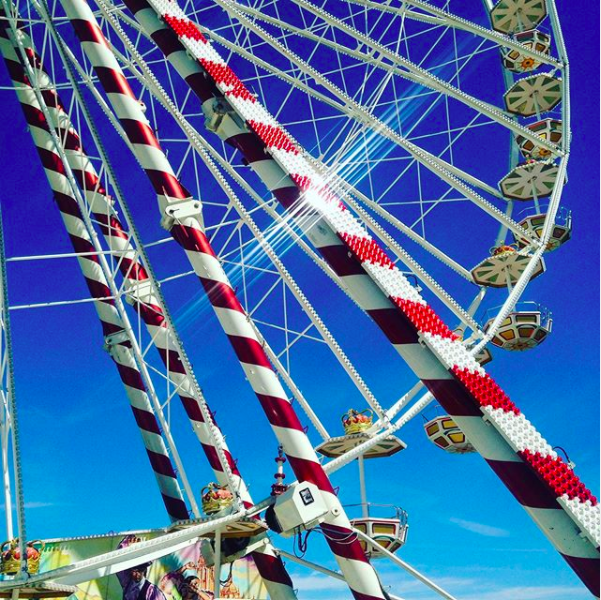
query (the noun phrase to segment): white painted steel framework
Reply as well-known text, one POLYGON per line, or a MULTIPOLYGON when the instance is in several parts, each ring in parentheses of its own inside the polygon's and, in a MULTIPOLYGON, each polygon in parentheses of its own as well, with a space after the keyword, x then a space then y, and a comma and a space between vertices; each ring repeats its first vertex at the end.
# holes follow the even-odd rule
MULTIPOLYGON (((187 15, 200 23, 198 30, 216 45, 257 97, 289 131, 314 152, 301 156, 342 199, 357 219, 428 292, 457 325, 471 356, 483 350, 521 297, 546 249, 559 207, 569 154, 569 70, 554 3, 547 3, 554 40, 553 53, 545 56, 486 26, 486 14, 479 24, 419 0, 407 0, 401 6, 358 0, 337 3, 294 0, 283 11, 281 2, 217 0, 185 7, 187 15), (511 152, 511 168, 519 156, 512 138, 518 134, 550 151, 559 168, 540 238, 528 237, 515 217, 515 201, 506 203, 493 178, 460 158, 463 142, 490 133, 511 152), (560 75, 562 104, 551 113, 564 121, 564 135, 559 145, 541 139, 501 106, 501 98, 479 96, 463 82, 480 59, 496 65, 508 88, 516 78, 500 71, 500 49, 518 50, 560 75), (486 287, 473 292, 472 266, 487 254, 485 243, 505 244, 509 232, 528 240, 529 261, 488 330, 483 331, 475 314, 488 301, 486 287), (456 211, 457 227, 477 214, 487 232, 468 253, 437 234, 435 225, 441 211, 456 211), (420 107, 421 115, 411 116, 411 102, 420 107), (439 127, 428 126, 428 115, 439 127)), ((260 168, 231 139, 252 130, 233 99, 223 105, 201 97, 202 105, 181 80, 195 75, 208 68, 202 44, 192 45, 189 28, 179 32, 180 49, 164 56, 155 32, 171 27, 169 5, 153 0, 141 11, 131 14, 125 7, 97 0, 97 13, 112 56, 117 57, 179 179, 193 185, 191 197, 203 204, 200 222, 241 300, 249 327, 290 396, 303 408, 319 438, 330 440, 331 412, 304 392, 295 357, 302 346, 329 349, 328 359, 343 370, 356 403, 364 402, 376 413, 369 439, 324 465, 324 473, 333 473, 364 454, 414 418, 435 399, 421 381, 409 380, 391 402, 372 391, 369 375, 338 338, 340 329, 329 324, 331 316, 304 273, 315 266, 359 307, 366 308, 360 285, 353 285, 312 247, 324 222, 292 218, 275 203, 274 191, 289 174, 280 159, 260 168), (206 138, 200 133, 204 126, 218 135, 206 138)), ((193 273, 173 262, 170 241, 153 233, 146 245, 120 188, 121 172, 112 165, 99 117, 105 117, 140 162, 147 160, 123 125, 123 114, 114 114, 93 69, 68 32, 70 26, 59 6, 32 0, 22 14, 21 26, 37 43, 51 81, 41 81, 29 63, 26 68, 39 102, 51 85, 66 95, 64 129, 79 127, 99 179, 108 191, 99 212, 97 190, 82 189, 72 171, 77 168, 56 132, 51 132, 84 218, 85 224, 114 301, 195 519, 183 532, 165 533, 146 545, 102 555, 65 569, 31 578, 30 583, 74 584, 170 553, 241 517, 259 514, 273 501, 237 503, 234 515, 199 523, 200 511, 171 430, 172 399, 185 388, 197 402, 205 423, 214 423, 162 294, 193 273), (150 297, 167 320, 165 341, 151 328, 146 333, 139 313, 130 320, 124 300, 137 307, 150 297), (96 231, 99 214, 122 215, 129 232, 125 243, 109 231, 102 242, 96 231), (149 349, 175 349, 185 366, 183 379, 152 358, 149 349), (143 287, 125 268, 125 260, 149 273, 143 287), (155 276, 148 257, 156 252, 162 275, 155 276), (99 107, 88 106, 83 94, 92 95, 99 107)), ((11 422, 10 344, 3 339, 1 359, 3 401, 1 426, 5 503, 11 507, 11 470, 20 486, 17 467, 9 465, 11 422)), ((211 426, 201 432, 193 425, 199 439, 215 448, 220 466, 215 472, 221 482, 239 490, 221 433, 211 426)), ((86 257, 84 252, 9 257, 14 264, 86 257)), ((14 304, 11 310, 70 306, 90 299, 52 300, 14 304)), ((386 556, 447 599, 453 597, 392 554, 386 556)), ((3 279, 3 336, 9 320, 3 279)), ((7 511, 7 529, 12 537, 12 511, 7 511)), ((592 540, 589 521, 581 522, 586 536, 592 540)), ((17 28, 16 14, 7 19, 14 34, 17 28)), ((368 544, 376 543, 360 531, 354 533, 368 544)), ((17 498, 17 518, 22 519, 22 499, 17 498)), ((49 123, 55 121, 48 107, 42 109, 49 123)), ((573 506, 564 501, 564 513, 572 516, 573 506)), ((14 582, 0 582, 0 588, 15 588, 14 582)), ((265 156, 278 154, 266 144, 265 156)), ((11 4, 3 0, 5 12, 12 13, 11 4)), ((176 20, 185 21, 175 7, 176 20)), ((3 277, 7 260, 2 257, 3 277)))
POLYGON ((25 556, 26 524, 22 475, 22 471, 17 410, 15 398, 15 386, 11 331, 9 309, 8 282, 6 264, 3 221, 0 213, 0 403, 0 444, 3 492, 6 531, 9 538, 19 537, 19 551, 22 558, 19 576, 23 576, 27 569, 25 556), (16 512, 16 524, 13 516, 16 512))

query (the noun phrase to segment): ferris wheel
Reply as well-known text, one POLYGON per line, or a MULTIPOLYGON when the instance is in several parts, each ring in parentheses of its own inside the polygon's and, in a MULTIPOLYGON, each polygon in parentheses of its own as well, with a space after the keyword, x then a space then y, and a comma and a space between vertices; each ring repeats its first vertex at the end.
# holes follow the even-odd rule
POLYGON ((451 454, 479 453, 590 591, 598 596, 599 508, 595 497, 483 368, 499 352, 533 351, 551 335, 552 317, 528 283, 553 268, 553 255, 571 237, 571 216, 561 202, 570 148, 569 67, 554 2, 511 0, 468 6, 462 2, 330 0, 176 2, 172 0, 2 2, 0 48, 73 252, 3 257, 2 444, 6 507, 16 498, 16 525, 7 509, 8 540, 2 555, 0 593, 24 597, 68 597, 82 582, 115 574, 166 556, 203 538, 203 558, 214 570, 209 597, 238 597, 220 580, 223 566, 250 556, 271 599, 296 598, 284 558, 343 580, 355 598, 396 598, 380 582, 376 566, 388 559, 446 599, 454 597, 401 558, 411 516, 393 500, 384 505, 368 502, 365 459, 385 459, 405 450, 401 429, 429 409, 439 416, 425 416, 424 440, 451 454), (10 306, 6 264, 67 258, 77 261, 101 326, 104 346, 116 366, 171 524, 146 540, 131 535, 119 547, 52 569, 38 568, 44 550, 26 537, 9 310, 68 309, 85 299, 44 299, 10 306), (205 397, 202 369, 193 369, 184 331, 207 321, 225 334, 234 352, 223 359, 232 371, 241 368, 278 441, 277 471, 264 498, 253 497, 224 435, 236 409, 223 399, 205 397), (375 335, 406 362, 396 401, 383 400, 367 381, 371 378, 344 347, 349 338, 375 335), (215 479, 198 495, 179 451, 176 404, 181 404, 215 479), (350 400, 315 397, 303 392, 303 372, 312 353, 344 376, 350 400), (339 566, 336 572, 279 548, 278 538, 320 531, 339 566), (359 467, 360 503, 344 507, 329 477, 356 460, 359 467), (178 297, 179 285, 199 279, 208 305, 178 297), (370 317, 377 329, 361 330, 361 312, 370 317), (218 428, 213 411, 222 405, 229 409, 218 428), (285 485, 285 468, 298 480, 285 485), (130 177, 141 191, 132 194, 130 177))

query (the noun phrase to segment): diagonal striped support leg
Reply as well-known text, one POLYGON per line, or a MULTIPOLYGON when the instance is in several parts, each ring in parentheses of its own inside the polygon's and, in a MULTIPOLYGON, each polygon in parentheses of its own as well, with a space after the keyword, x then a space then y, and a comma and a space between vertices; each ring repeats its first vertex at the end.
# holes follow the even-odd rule
POLYGON ((117 368, 128 397, 134 417, 139 429, 168 514, 172 521, 188 518, 188 512, 156 418, 152 410, 143 380, 136 363, 130 343, 124 335, 125 329, 87 229, 66 175, 65 166, 56 150, 49 128, 34 91, 11 41, 7 21, 0 22, 0 49, 12 80, 42 164, 51 187, 65 227, 75 251, 88 254, 77 259, 91 296, 95 299, 94 305, 100 320, 107 347, 117 368))

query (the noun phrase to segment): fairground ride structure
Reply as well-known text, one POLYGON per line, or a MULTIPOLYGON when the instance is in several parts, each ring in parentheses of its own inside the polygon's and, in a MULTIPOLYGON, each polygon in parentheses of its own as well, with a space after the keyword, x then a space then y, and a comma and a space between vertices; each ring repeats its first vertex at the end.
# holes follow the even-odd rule
MULTIPOLYGON (((376 559, 389 559, 446 599, 453 596, 396 555, 407 539, 407 513, 392 504, 386 517, 367 501, 364 459, 389 458, 407 446, 395 434, 434 402, 445 414, 426 421, 425 436, 447 453, 479 453, 589 590, 599 595, 599 508, 596 498, 484 369, 494 352, 533 351, 551 335, 552 318, 539 304, 522 300, 530 282, 547 271, 546 257, 571 238, 571 214, 560 205, 570 148, 569 67, 554 1, 502 0, 494 4, 356 0, 212 0, 179 4, 174 0, 78 0, 1 2, 0 48, 72 252, 2 255, 1 424, 5 506, 7 535, 0 596, 66 597, 82 582, 114 574, 204 540, 219 576, 222 564, 250 555, 272 600, 297 597, 283 557, 343 580, 357 599, 396 598, 380 584, 376 559), (149 539, 50 570, 35 572, 36 548, 27 542, 9 314, 16 310, 62 310, 87 301, 97 310, 105 348, 117 368, 171 524, 149 539), (281 449, 271 495, 254 500, 213 414, 225 401, 205 397, 166 301, 170 286, 194 273, 213 311, 213 324, 223 330, 238 360, 281 449), (368 315, 414 376, 399 377, 397 402, 380 402, 345 349, 334 318, 323 306, 330 293, 340 309, 368 315), (10 304, 7 265, 67 259, 76 260, 91 297, 10 304), (330 435, 324 422, 339 405, 302 392, 298 373, 314 348, 327 349, 328 368, 342 368, 356 405, 342 417, 342 435, 330 435), (179 453, 171 411, 178 398, 216 479, 198 498, 179 453), (339 566, 335 572, 277 548, 277 535, 292 536, 319 529, 339 566), (354 518, 329 479, 331 474, 358 460, 361 513, 354 518), (131 198, 126 178, 138 168, 139 193, 131 198), (297 481, 283 485, 286 460, 297 481)), ((349 317, 344 328, 358 336, 361 325, 349 317)), ((47 231, 28 233, 42 247, 47 231)), ((214 598, 226 593, 215 575, 214 598)))

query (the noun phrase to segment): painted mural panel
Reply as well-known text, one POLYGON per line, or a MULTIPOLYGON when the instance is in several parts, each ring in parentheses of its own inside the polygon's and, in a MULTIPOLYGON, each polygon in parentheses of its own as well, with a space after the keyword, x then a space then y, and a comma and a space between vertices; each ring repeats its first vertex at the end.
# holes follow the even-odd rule
MULTIPOLYGON (((151 562, 145 562, 117 574, 80 584, 77 593, 71 596, 69 600, 214 600, 215 569, 206 565, 200 549, 201 543, 197 542, 180 551, 151 562)), ((68 565, 73 562, 122 548, 131 544, 152 539, 157 534, 147 531, 138 531, 125 534, 111 534, 83 539, 47 540, 41 547, 39 572, 44 572, 68 565)), ((268 594, 252 558, 246 557, 222 566, 221 575, 222 584, 220 598, 255 600, 265 600, 268 594)))

